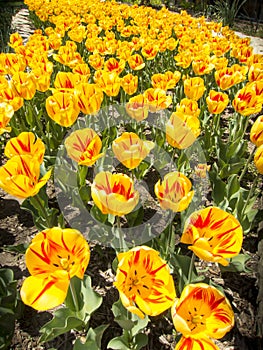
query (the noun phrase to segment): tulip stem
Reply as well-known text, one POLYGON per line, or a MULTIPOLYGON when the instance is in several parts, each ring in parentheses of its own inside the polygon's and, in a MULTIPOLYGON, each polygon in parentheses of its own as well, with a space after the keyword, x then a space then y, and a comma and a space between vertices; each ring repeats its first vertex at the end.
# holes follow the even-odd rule
POLYGON ((193 252, 192 255, 189 267, 188 273, 187 284, 191 283, 192 278, 192 274, 194 266, 195 260, 195 255, 193 252))
POLYGON ((252 195, 253 195, 254 191, 257 186, 259 175, 259 173, 257 173, 257 175, 254 179, 252 186, 251 186, 245 203, 242 209, 241 214, 241 219, 243 219, 243 216, 245 212, 250 200, 252 195))
POLYGON ((44 219, 45 219, 47 227, 50 228, 53 226, 51 222, 52 219, 46 209, 43 205, 40 198, 39 199, 39 194, 34 195, 36 196, 30 197, 30 202, 32 206, 36 208, 40 216, 44 219))
POLYGON ((256 148, 256 147, 254 144, 253 147, 249 156, 249 158, 248 158, 244 168, 243 169, 241 174, 239 178, 239 183, 240 183, 246 172, 248 168, 249 164, 251 161, 254 154, 254 152, 256 148))
POLYGON ((171 249, 173 242, 174 237, 173 226, 172 221, 169 225, 168 235, 167 239, 166 246, 165 258, 168 260, 169 251, 171 251, 171 249))
POLYGON ((119 245, 120 251, 124 251, 124 239, 121 228, 120 216, 116 216, 117 231, 119 240, 119 245))

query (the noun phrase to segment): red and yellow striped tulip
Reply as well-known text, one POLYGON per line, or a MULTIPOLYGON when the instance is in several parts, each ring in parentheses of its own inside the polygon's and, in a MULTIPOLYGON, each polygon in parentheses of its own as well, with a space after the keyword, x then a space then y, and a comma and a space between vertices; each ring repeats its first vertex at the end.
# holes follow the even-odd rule
POLYGON ((66 150, 69 157, 74 160, 80 165, 91 166, 100 158, 105 154, 100 153, 102 147, 102 143, 100 138, 94 130, 90 128, 83 129, 77 130, 73 132, 66 138, 65 143, 66 150))
POLYGON ((51 175, 51 170, 46 173, 41 179, 39 179, 40 173, 40 165, 37 158, 33 157, 29 155, 17 155, 8 160, 5 165, 0 168, 0 187, 8 193, 18 198, 24 199, 32 196, 36 195, 39 191, 47 182, 51 175))
POLYGON ((126 62, 123 59, 117 60, 113 57, 110 57, 104 64, 104 70, 109 72, 113 72, 117 74, 118 75, 124 70, 126 62))
POLYGON ((139 166, 140 162, 141 163, 154 147, 154 142, 150 141, 145 141, 140 139, 138 135, 132 132, 124 132, 121 136, 114 140, 112 144, 112 149, 115 156, 123 165, 130 169, 133 169, 139 166))
POLYGON ((8 124, 14 113, 14 109, 13 109, 12 105, 9 104, 5 102, 0 102, 0 135, 1 135, 5 132, 10 132, 11 130, 11 128, 8 124))
POLYGON ((209 207, 192 213, 186 222, 181 239, 181 243, 190 244, 188 248, 194 252, 199 258, 207 261, 220 263, 226 267, 229 263, 228 259, 238 255, 242 247, 243 235, 243 231, 241 225, 235 217, 222 209, 215 207, 209 207))
POLYGON ((173 305, 176 296, 174 282, 167 264, 164 260, 159 257, 159 252, 147 246, 140 246, 123 253, 118 253, 118 266, 116 276, 116 281, 114 284, 119 292, 122 303, 129 311, 137 315, 141 318, 144 318, 144 315, 156 316, 162 313, 168 309, 173 305))
POLYGON ((262 95, 257 95, 257 93, 253 87, 255 87, 251 85, 258 82, 256 81, 254 82, 249 84, 244 87, 237 92, 233 101, 232 100, 232 104, 235 110, 239 113, 244 116, 248 116, 262 111, 262 95))
POLYGON ((75 95, 77 99, 78 106, 83 114, 96 114, 100 109, 104 96, 102 90, 95 84, 83 83, 79 83, 75 90, 75 95))
POLYGON ((33 75, 32 73, 20 72, 16 72, 18 73, 14 73, 13 78, 12 76, 11 84, 15 91, 16 91, 17 95, 27 100, 31 100, 34 96, 36 92, 36 86, 33 75))
POLYGON ((149 110, 154 113, 155 112, 159 110, 168 108, 172 103, 172 98, 170 95, 166 95, 166 91, 161 89, 155 88, 157 89, 151 88, 150 88, 145 91, 144 91, 143 95, 146 101, 146 102, 149 106, 149 110))
POLYGON ((102 90, 107 96, 113 97, 118 95, 119 93, 120 88, 121 84, 121 78, 114 72, 108 72, 101 70, 102 71, 97 71, 94 75, 94 79, 96 83, 102 90))
POLYGON ((208 95, 206 99, 207 107, 208 107, 208 111, 213 114, 219 114, 223 112, 227 106, 229 102, 228 94, 220 92, 214 90, 210 90, 208 95))
POLYGON ((139 122, 146 119, 148 116, 149 110, 149 106, 145 98, 142 94, 130 98, 128 103, 126 103, 125 108, 129 116, 139 122))
POLYGON ((263 144, 263 115, 260 115, 253 124, 251 128, 250 134, 250 138, 251 142, 255 144, 258 147, 263 144))
POLYGON ((121 78, 121 86, 125 92, 125 93, 129 95, 134 95, 132 94, 136 93, 138 86, 138 77, 133 75, 130 73, 121 78))
POLYGON ((120 173, 114 174, 107 172, 101 172, 96 175, 93 183, 91 187, 91 194, 94 202, 103 214, 112 214, 116 216, 122 216, 127 214, 131 212, 135 207, 138 203, 139 199, 139 192, 134 190, 134 185, 132 179, 125 175, 120 173))
POLYGON ((24 103, 24 99, 18 95, 14 88, 10 85, 8 85, 8 86, 1 90, 0 91, 0 103, 4 102, 12 106, 14 111, 16 111, 22 107, 24 103))
POLYGON ((200 126, 200 122, 198 118, 193 115, 188 115, 177 111, 172 114, 170 118, 166 124, 166 139, 169 144, 173 147, 180 149, 185 149, 191 146, 195 141, 200 134, 201 131, 200 126))
POLYGON ((89 262, 90 256, 90 250, 87 242, 80 232, 74 229, 54 227, 38 233, 33 239, 26 252, 25 256, 27 269, 31 275, 24 280, 20 292, 22 300, 25 304, 30 306, 36 310, 43 311, 51 309, 63 303, 66 298, 71 278, 75 275, 82 280, 89 262))
POLYGON ((183 337, 175 349, 177 350, 196 349, 206 349, 213 350, 218 348, 213 346, 210 338, 220 339, 234 326, 234 313, 228 300, 221 291, 212 286, 202 283, 188 284, 183 290, 180 298, 176 299, 171 311, 172 313, 172 317, 175 328, 178 332, 182 333, 183 337), (196 347, 191 348, 186 348, 187 343, 196 347), (205 340, 201 347, 199 343, 205 340), (193 340, 184 340, 189 338, 193 340))
POLYGON ((145 66, 145 64, 142 56, 138 54, 134 54, 128 58, 128 63, 131 69, 134 70, 140 70, 144 68, 145 66))
POLYGON ((17 155, 24 155, 26 154, 36 158, 40 164, 43 162, 45 150, 45 146, 41 139, 36 137, 32 132, 22 132, 16 137, 11 138, 7 143, 5 147, 4 153, 7 158, 11 158, 17 155))
POLYGON ((202 97, 206 89, 204 84, 204 80, 200 77, 193 77, 184 80, 184 92, 187 98, 197 101, 202 97))
POLYGON ((72 126, 77 119, 80 111, 76 97, 69 93, 57 92, 50 96, 46 100, 46 109, 49 116, 54 121, 61 126, 68 127, 72 126))
POLYGON ((81 77, 79 74, 70 72, 65 72, 59 71, 56 75, 54 82, 55 92, 58 91, 72 93, 74 93, 74 89, 79 85, 81 81, 81 77))
POLYGON ((179 172, 172 172, 165 175, 163 181, 159 180, 155 185, 154 190, 159 202, 162 209, 166 210, 168 209, 174 212, 180 212, 186 209, 189 205, 193 197, 194 193, 191 189, 192 185, 190 180, 183 174, 179 172))
POLYGON ((197 101, 192 100, 187 98, 183 98, 180 102, 176 107, 176 112, 182 113, 187 115, 191 115, 197 118, 199 117, 200 113, 200 109, 199 109, 197 101))
POLYGON ((263 145, 260 145, 257 149, 254 156, 254 162, 257 169, 260 174, 263 174, 263 145))

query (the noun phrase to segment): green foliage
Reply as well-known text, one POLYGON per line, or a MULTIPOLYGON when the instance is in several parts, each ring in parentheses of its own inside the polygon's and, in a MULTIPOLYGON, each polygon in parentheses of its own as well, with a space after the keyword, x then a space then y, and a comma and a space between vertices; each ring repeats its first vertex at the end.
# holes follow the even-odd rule
POLYGON ((13 270, 5 268, 1 268, 0 271, 0 349, 3 350, 9 349, 14 332, 15 325, 15 321, 19 316, 21 312, 21 308, 22 304, 18 296, 17 287, 17 282, 14 278, 13 270))
POLYGON ((211 9, 212 11, 218 19, 218 20, 222 21, 223 25, 224 26, 228 26, 232 27, 234 23, 234 21, 238 13, 238 12, 242 6, 247 0, 216 0, 214 4, 215 5, 211 5, 211 9))

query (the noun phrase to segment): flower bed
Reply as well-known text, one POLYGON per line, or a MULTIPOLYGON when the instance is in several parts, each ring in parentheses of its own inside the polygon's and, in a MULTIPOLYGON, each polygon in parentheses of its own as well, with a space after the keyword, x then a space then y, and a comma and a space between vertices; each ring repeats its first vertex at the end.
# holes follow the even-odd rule
MULTIPOLYGON (((120 299, 112 304, 112 312, 122 334, 113 334, 106 347, 113 349, 139 349, 147 347, 151 322, 162 317, 174 324, 174 349, 218 349, 214 340, 222 338, 234 326, 234 312, 222 288, 208 276, 206 267, 239 273, 245 270, 249 257, 242 252, 243 236, 256 231, 261 212, 257 200, 261 199, 260 176, 263 172, 262 125, 263 57, 254 53, 248 38, 240 38, 220 23, 206 22, 205 17, 193 18, 185 12, 172 13, 164 8, 159 11, 146 7, 130 6, 112 1, 81 1, 74 5, 69 1, 32 2, 26 1, 37 29, 25 44, 18 33, 10 35, 9 44, 14 53, 0 53, 0 119, 1 143, 5 160, 0 170, 0 188, 20 200, 22 208, 31 211, 38 232, 24 251, 29 276, 23 280, 17 298, 12 273, 7 269, 0 270, 4 287, 0 305, 4 305, 10 293, 13 299, 1 315, 2 319, 22 302, 38 311, 52 310, 53 319, 42 327, 40 341, 47 342, 71 330, 77 331, 73 349, 101 349, 101 337, 109 324, 91 326, 92 317, 103 303, 103 297, 94 291, 88 271, 90 256, 96 252, 96 247, 108 247, 115 254, 104 263, 110 263, 115 276, 113 284, 120 299), (50 188, 56 192, 55 199, 50 197, 50 188), (197 268, 201 262, 205 270, 197 268)), ((9 327, 3 334, 3 346, 8 347, 12 334, 9 327)), ((10 322, 14 324, 14 314, 10 322)))

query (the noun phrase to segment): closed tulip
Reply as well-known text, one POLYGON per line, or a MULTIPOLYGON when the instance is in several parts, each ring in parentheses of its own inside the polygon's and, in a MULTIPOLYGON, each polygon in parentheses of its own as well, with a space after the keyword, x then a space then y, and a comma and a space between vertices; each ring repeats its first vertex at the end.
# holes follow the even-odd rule
POLYGON ((218 114, 222 113, 225 109, 229 102, 228 94, 220 92, 212 90, 211 91, 210 89, 209 94, 206 99, 207 107, 208 107, 208 111, 213 114, 218 114))
POLYGON ((135 191, 132 179, 125 175, 120 173, 114 174, 107 172, 101 172, 96 175, 93 183, 91 187, 91 194, 94 202, 103 214, 112 214, 116 216, 120 216, 125 215, 131 212, 135 207, 138 203, 139 199, 139 195, 138 191, 135 191))
POLYGON ((191 146, 195 141, 200 134, 201 130, 200 129, 200 122, 198 118, 193 115, 188 115, 177 111, 172 114, 170 118, 166 124, 166 139, 169 144, 173 147, 180 149, 185 149, 191 146))
POLYGON ((176 296, 174 282, 168 266, 164 260, 160 258, 159 253, 153 249, 147 246, 140 246, 123 253, 118 253, 118 263, 115 286, 119 292, 121 301, 127 310, 137 315, 141 318, 144 318, 144 315, 156 316, 162 313, 173 305, 174 300, 176 296))
POLYGON ((6 144, 4 152, 7 158, 11 158, 17 155, 26 155, 26 154, 36 158, 40 164, 43 162, 45 150, 45 146, 41 139, 36 137, 32 132, 22 132, 16 137, 11 138, 6 144))
POLYGON ((162 209, 166 210, 168 209, 174 212, 180 212, 186 209, 189 205, 193 197, 194 193, 191 189, 192 185, 190 180, 183 174, 179 172, 172 172, 165 175, 163 181, 159 180, 155 185, 154 190, 159 202, 162 209))
POLYGON ((263 174, 263 145, 260 145, 257 149, 254 156, 254 162, 257 169, 260 174, 263 174))
POLYGON ((109 96, 113 97, 118 95, 119 93, 120 88, 121 84, 121 79, 116 73, 103 71, 102 70, 98 72, 95 73, 99 73, 95 75, 96 83, 102 90, 107 96, 109 96))
POLYGON ((37 159, 29 155, 17 155, 8 160, 5 165, 0 168, 0 187, 8 193, 18 198, 24 199, 32 196, 36 195, 39 191, 47 182, 51 175, 51 170, 46 173, 40 180, 40 165, 37 159))
POLYGON ((13 75, 11 83, 17 94, 19 96, 27 100, 31 100, 34 96, 36 92, 36 86, 33 75, 32 73, 20 72, 18 72, 13 75))
POLYGON ((80 111, 76 97, 69 93, 57 92, 50 96, 46 100, 46 109, 48 114, 50 118, 60 125, 66 127, 72 126, 78 117, 80 111))
POLYGON ((185 79, 184 84, 184 92, 186 96, 190 99, 197 101, 202 97, 206 89, 204 85, 204 81, 202 78, 198 77, 195 77, 191 78, 185 79))
POLYGON ((9 104, 5 102, 1 102, 3 103, 0 103, 0 135, 1 135, 5 132, 10 132, 11 130, 11 128, 8 124, 14 113, 14 111, 13 107, 9 104))
POLYGON ((136 93, 138 86, 138 77, 131 74, 127 74, 121 78, 121 86, 125 92, 126 93, 129 95, 134 95, 132 94, 136 93))
POLYGON ((131 69, 134 70, 140 70, 144 68, 145 67, 145 63, 142 56, 138 54, 134 54, 128 58, 128 63, 131 69))
POLYGON ((128 103, 126 103, 125 108, 129 116, 139 122, 146 119, 148 116, 149 110, 149 106, 147 102, 145 97, 141 94, 130 98, 128 103))
POLYGON ((77 99, 78 106, 83 114, 96 114, 100 109, 104 96, 102 90, 95 84, 83 83, 79 83, 75 90, 75 94, 77 99))
POLYGON ((139 165, 149 153, 154 146, 154 142, 141 140, 138 135, 132 132, 124 132, 121 136, 114 140, 112 144, 112 148, 116 158, 124 165, 129 169, 133 169, 139 166, 139 165))
POLYGON ((162 109, 166 109, 167 108, 171 105, 172 101, 172 97, 168 95, 166 95, 166 91, 161 89, 155 88, 157 89, 152 88, 148 88, 143 94, 144 97, 149 106, 149 110, 153 113, 162 109))
POLYGON ((190 215, 185 225, 183 234, 181 238, 181 243, 190 244, 189 249, 191 250, 201 259, 212 262, 217 262, 225 266, 229 264, 228 259, 238 255, 242 247, 243 235, 243 231, 241 226, 237 219, 232 215, 217 207, 207 207, 209 208, 202 209, 190 215))
POLYGON ((76 276, 82 280, 90 258, 90 251, 88 243, 79 231, 69 228, 63 229, 58 227, 54 227, 41 232, 34 237, 27 250, 25 255, 26 265, 31 276, 27 277, 23 282, 20 292, 21 297, 23 302, 36 310, 43 311, 51 309, 58 306, 63 303, 66 297, 70 283, 70 278, 76 276))
POLYGON ((251 142, 255 144, 258 147, 263 144, 263 115, 260 115, 253 124, 251 128, 250 134, 250 138, 251 142))

